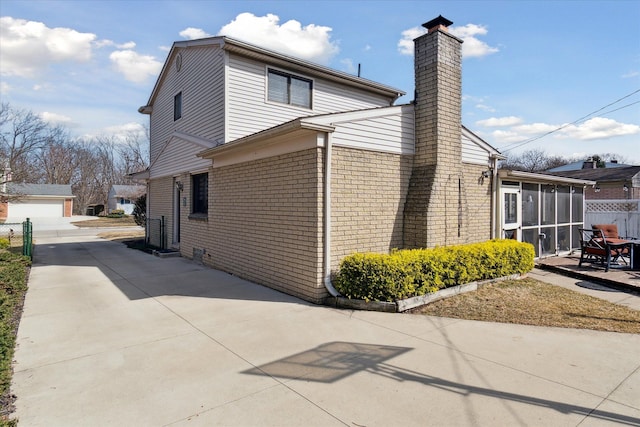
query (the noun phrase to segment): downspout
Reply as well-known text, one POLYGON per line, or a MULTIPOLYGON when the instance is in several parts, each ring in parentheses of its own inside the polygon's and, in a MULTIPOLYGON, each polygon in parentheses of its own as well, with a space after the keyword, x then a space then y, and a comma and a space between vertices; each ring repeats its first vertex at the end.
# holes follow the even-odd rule
POLYGON ((329 132, 325 132, 325 156, 324 179, 324 210, 323 214, 324 220, 324 245, 323 249, 324 265, 324 285, 331 296, 336 297, 340 295, 338 291, 333 286, 331 282, 331 174, 332 140, 332 134, 329 132))
POLYGON ((498 166, 498 159, 495 155, 491 155, 491 168, 492 172, 491 187, 491 223, 490 238, 495 239, 497 234, 496 230, 497 226, 498 204, 499 197, 498 196, 498 166))

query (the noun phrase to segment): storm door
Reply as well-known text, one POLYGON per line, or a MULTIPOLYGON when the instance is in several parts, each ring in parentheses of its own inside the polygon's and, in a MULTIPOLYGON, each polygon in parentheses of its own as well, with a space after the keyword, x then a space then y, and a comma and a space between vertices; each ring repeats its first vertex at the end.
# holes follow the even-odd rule
POLYGON ((502 238, 520 240, 521 222, 521 195, 519 185, 518 186, 508 187, 504 186, 501 190, 502 208, 501 222, 502 230, 502 238))

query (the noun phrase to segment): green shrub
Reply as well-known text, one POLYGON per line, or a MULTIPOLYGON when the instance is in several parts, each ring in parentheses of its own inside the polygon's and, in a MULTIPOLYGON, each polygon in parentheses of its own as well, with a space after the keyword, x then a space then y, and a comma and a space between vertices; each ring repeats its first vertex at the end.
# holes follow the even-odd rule
POLYGON ((9 239, 5 238, 0 238, 0 249, 4 249, 9 248, 11 244, 9 239))
POLYGON ((491 279, 516 274, 524 274, 534 267, 534 250, 532 245, 512 240, 493 240, 487 242, 434 248, 430 249, 394 250, 389 254, 367 253, 358 253, 345 257, 341 262, 339 272, 334 282, 336 289, 343 295, 350 298, 379 301, 393 301, 434 292, 440 289, 481 280, 491 279))
POLYGON ((31 262, 29 258, 21 255, 14 254, 5 250, 0 250, 0 396, 3 401, 9 396, 12 371, 12 363, 15 344, 15 336, 20 318, 23 299, 27 289, 27 272, 31 262))
POLYGON ((134 208, 132 214, 137 225, 141 227, 146 227, 146 194, 142 194, 138 199, 136 199, 134 208))
POLYGON ((109 218, 121 218, 125 216, 125 214, 124 210, 118 209, 114 209, 106 216, 109 218))

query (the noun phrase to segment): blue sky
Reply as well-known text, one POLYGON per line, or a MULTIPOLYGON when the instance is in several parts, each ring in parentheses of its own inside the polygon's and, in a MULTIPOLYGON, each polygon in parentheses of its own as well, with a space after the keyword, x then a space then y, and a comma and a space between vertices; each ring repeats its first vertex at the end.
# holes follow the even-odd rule
POLYGON ((454 22, 451 31, 463 40, 463 124, 507 155, 530 149, 542 149, 551 155, 582 156, 598 153, 618 153, 629 163, 640 163, 640 1, 512 1, 492 2, 470 1, 139 1, 55 1, 3 0, 0 4, 0 101, 33 111, 52 123, 63 123, 76 137, 121 133, 140 128, 149 119, 136 111, 147 101, 172 42, 222 34, 355 74, 359 63, 362 77, 401 89, 408 94, 399 103, 409 102, 414 91, 411 39, 419 34, 421 24, 441 14, 454 22))

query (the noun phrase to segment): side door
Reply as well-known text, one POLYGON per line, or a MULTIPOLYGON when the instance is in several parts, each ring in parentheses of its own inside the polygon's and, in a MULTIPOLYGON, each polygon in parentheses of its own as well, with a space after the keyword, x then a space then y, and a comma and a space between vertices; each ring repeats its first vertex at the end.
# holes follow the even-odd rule
POLYGON ((502 238, 511 239, 521 241, 521 194, 520 187, 505 187, 501 188, 501 218, 502 238))

